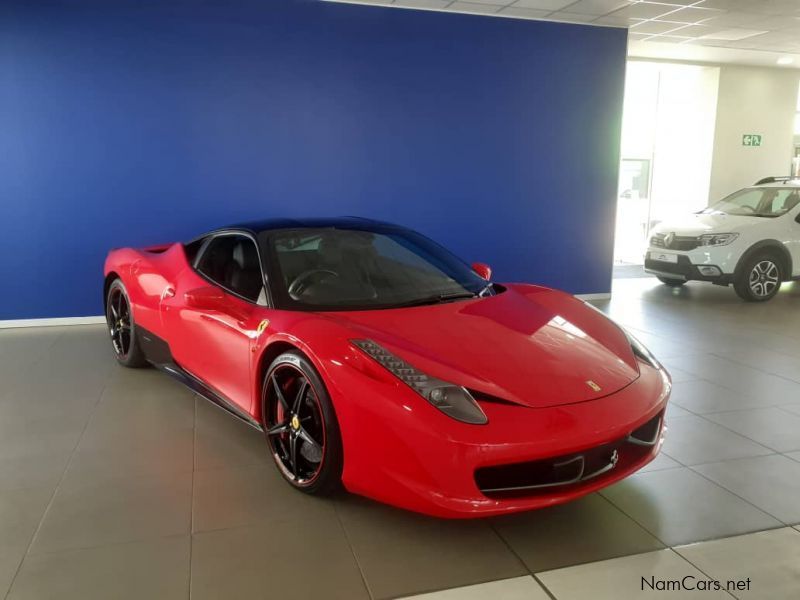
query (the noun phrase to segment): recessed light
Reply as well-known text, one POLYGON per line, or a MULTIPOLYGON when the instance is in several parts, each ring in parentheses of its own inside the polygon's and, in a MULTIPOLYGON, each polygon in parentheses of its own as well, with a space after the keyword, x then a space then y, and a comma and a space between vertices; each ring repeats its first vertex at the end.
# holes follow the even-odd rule
POLYGON ((789 56, 781 56, 776 61, 778 65, 790 65, 794 63, 794 58, 789 56))

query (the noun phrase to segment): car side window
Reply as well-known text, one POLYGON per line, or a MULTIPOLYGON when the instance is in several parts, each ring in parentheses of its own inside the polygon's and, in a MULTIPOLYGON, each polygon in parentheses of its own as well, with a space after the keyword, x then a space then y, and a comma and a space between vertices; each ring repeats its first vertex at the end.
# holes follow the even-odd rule
POLYGON ((261 271, 257 249, 252 239, 242 235, 220 235, 213 238, 208 244, 200 257, 197 266, 197 271, 212 281, 252 302, 263 304, 264 300, 263 277, 261 271))

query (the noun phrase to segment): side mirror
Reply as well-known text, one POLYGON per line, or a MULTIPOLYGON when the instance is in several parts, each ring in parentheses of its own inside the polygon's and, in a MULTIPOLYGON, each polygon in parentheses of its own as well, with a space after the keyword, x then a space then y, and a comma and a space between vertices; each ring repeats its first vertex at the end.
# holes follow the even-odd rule
POLYGON ((477 274, 482 278, 488 281, 491 279, 492 271, 488 265, 484 263, 476 262, 471 265, 473 271, 477 274))
POLYGON ((221 308, 225 301, 225 296, 224 292, 215 287, 207 286, 187 291, 184 296, 187 306, 198 309, 213 310, 221 308))

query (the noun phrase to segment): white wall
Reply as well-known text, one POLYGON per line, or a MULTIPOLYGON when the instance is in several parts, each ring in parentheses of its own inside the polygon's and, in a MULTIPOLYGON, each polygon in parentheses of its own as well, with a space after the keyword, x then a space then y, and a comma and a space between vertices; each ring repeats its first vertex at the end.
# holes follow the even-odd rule
POLYGON ((713 202, 766 176, 789 174, 793 149, 793 122, 797 103, 799 72, 795 70, 733 66, 721 66, 709 199, 713 202), (747 147, 742 145, 743 134, 762 134, 762 147, 747 147))

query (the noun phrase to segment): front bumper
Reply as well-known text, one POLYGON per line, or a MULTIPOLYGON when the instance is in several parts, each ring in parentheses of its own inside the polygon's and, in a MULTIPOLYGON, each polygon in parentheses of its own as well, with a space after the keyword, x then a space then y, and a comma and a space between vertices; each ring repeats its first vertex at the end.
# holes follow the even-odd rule
POLYGON ((728 285, 732 283, 733 279, 733 275, 728 273, 724 273, 722 268, 718 265, 709 263, 710 264, 699 265, 693 264, 687 255, 677 255, 678 263, 673 263, 649 259, 649 251, 647 257, 644 262, 644 270, 649 273, 662 277, 678 279, 684 281, 706 281, 721 285, 728 285), (705 270, 710 268, 716 270, 717 274, 712 275, 701 272, 701 267, 705 270))
POLYGON ((603 398, 573 404, 537 409, 499 403, 481 402, 490 422, 483 426, 468 425, 451 420, 410 391, 399 388, 379 390, 374 380, 339 397, 339 385, 332 395, 339 419, 345 451, 343 482, 348 490, 389 504, 438 517, 459 518, 505 514, 559 504, 603 488, 637 471, 656 456, 664 439, 663 417, 671 385, 667 374, 641 364, 641 376, 622 390, 603 398), (649 423, 655 423, 649 446, 629 443, 629 436, 649 423), (539 479, 534 464, 568 463, 566 469, 539 479), (512 486, 486 484, 495 481, 512 481, 512 486), (516 488, 502 491, 497 487, 516 488))

